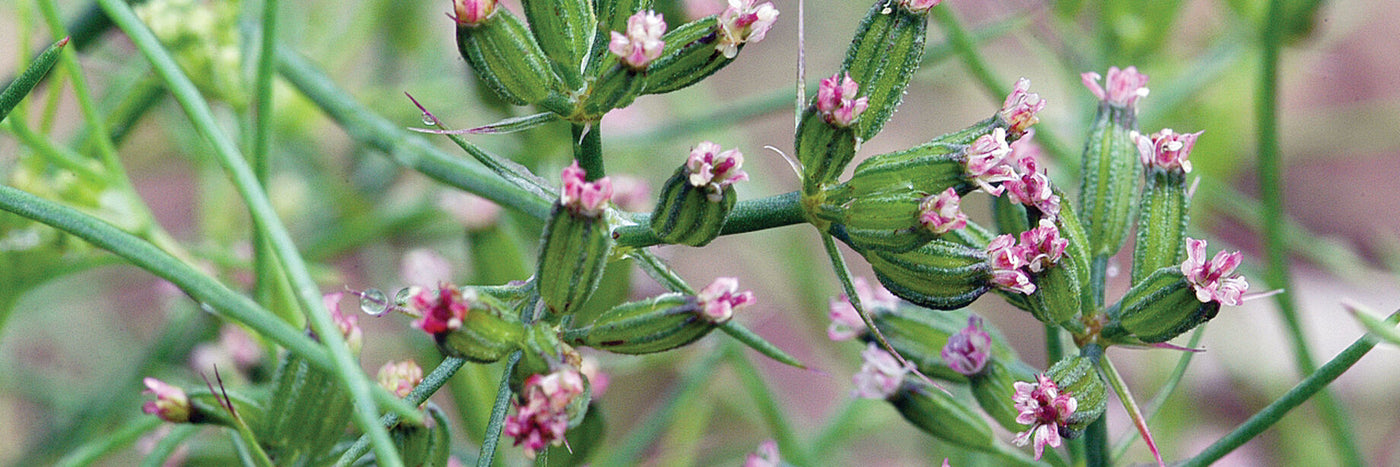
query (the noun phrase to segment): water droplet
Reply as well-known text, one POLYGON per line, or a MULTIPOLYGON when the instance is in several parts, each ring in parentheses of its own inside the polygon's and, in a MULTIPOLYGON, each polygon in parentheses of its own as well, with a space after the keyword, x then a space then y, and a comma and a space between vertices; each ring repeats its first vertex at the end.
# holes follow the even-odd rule
POLYGON ((363 312, 372 316, 380 316, 387 312, 390 308, 390 304, 382 291, 374 288, 370 288, 360 293, 360 305, 363 312))
POLYGON ((414 287, 406 287, 401 289, 396 293, 394 301, 397 306, 402 307, 406 307, 414 291, 414 287))
POLYGON ((438 124, 437 119, 431 113, 425 112, 422 115, 422 123, 425 125, 434 126, 438 124))

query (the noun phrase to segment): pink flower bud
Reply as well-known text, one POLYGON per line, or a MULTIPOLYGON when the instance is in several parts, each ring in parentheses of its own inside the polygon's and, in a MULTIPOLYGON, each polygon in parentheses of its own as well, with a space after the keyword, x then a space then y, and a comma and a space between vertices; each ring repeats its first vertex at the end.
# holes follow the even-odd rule
POLYGON ((817 97, 817 107, 827 122, 838 127, 848 127, 868 108, 868 97, 856 98, 860 86, 848 75, 850 74, 831 76, 820 81, 817 97))
POLYGON ((1045 107, 1046 103, 1037 93, 1028 93, 1030 84, 1029 79, 1021 78, 1016 83, 1012 91, 1005 100, 1000 115, 1006 121, 1008 133, 1013 136, 1021 136, 1033 125, 1038 122, 1037 113, 1045 107))
POLYGON ((779 13, 770 1, 755 5, 758 0, 728 0, 728 6, 718 17, 721 38, 716 47, 727 59, 732 59, 738 54, 738 46, 747 42, 758 42, 762 40, 775 21, 779 13))
POLYGON ((154 378, 147 377, 142 380, 147 389, 143 393, 152 394, 156 396, 155 400, 144 403, 142 408, 144 413, 154 415, 165 421, 175 423, 183 423, 189 421, 192 409, 187 395, 181 388, 173 386, 154 378))
POLYGON ((464 295, 462 290, 450 284, 440 282, 436 290, 420 287, 416 287, 408 302, 409 308, 420 314, 420 319, 414 322, 413 326, 433 335, 453 331, 460 328, 471 307, 471 302, 475 300, 475 291, 468 289, 464 295))
POLYGON ((1140 160, 1145 167, 1170 171, 1179 170, 1184 173, 1189 173, 1191 169, 1191 164, 1188 157, 1198 138, 1204 132, 1188 133, 1176 133, 1170 129, 1164 129, 1149 137, 1133 132, 1133 137, 1139 151, 1140 160))
POLYGON ((457 23, 469 26, 474 26, 485 20, 493 14, 496 9, 497 0, 454 0, 454 14, 450 15, 457 23))
POLYGON ((1077 400, 1068 393, 1063 393, 1048 376, 1041 374, 1036 376, 1036 384, 1018 381, 1014 383, 1015 392, 1013 402, 1019 414, 1015 420, 1019 423, 1031 426, 1026 431, 1018 433, 1012 441, 1019 446, 1024 446, 1031 442, 1034 446, 1035 459, 1039 460, 1042 456, 1045 446, 1057 447, 1061 445, 1062 439, 1059 433, 1059 428, 1068 424, 1078 405, 1077 400))
POLYGON ((777 445, 775 441, 771 440, 767 440, 760 444, 755 452, 749 453, 743 467, 780 467, 782 464, 777 445))
POLYGON ((749 180, 748 174, 742 170, 743 156, 736 148, 721 152, 721 148, 718 144, 708 141, 703 141, 691 150, 686 165, 689 172, 689 182, 694 187, 711 187, 707 196, 711 202, 717 202, 723 199, 723 189, 736 182, 749 180))
POLYGON ((902 384, 904 376, 913 370, 912 365, 908 364, 901 366, 895 357, 879 347, 874 343, 870 343, 862 353, 863 364, 860 370, 852 377, 855 388, 852 393, 853 397, 871 399, 886 399, 895 393, 902 384))
POLYGON ((1033 272, 1040 272, 1049 268, 1059 262, 1068 244, 1068 240, 1060 237, 1058 229, 1052 221, 1042 218, 1036 227, 1021 233, 1020 239, 1027 266, 1033 272))
POLYGON ((1121 70, 1116 67, 1110 67, 1106 79, 1107 90, 1100 86, 1099 81, 1101 77, 1097 72, 1086 72, 1081 74, 1082 83, 1099 99, 1117 107, 1132 108, 1138 98, 1147 96, 1149 91, 1146 85, 1149 79, 1147 75, 1138 72, 1134 65, 1121 70))
POLYGON ((969 376, 974 375, 982 371, 990 354, 991 337, 982 327, 982 319, 976 316, 969 316, 967 327, 950 337, 940 353, 941 357, 948 366, 958 373, 969 376))
POLYGON ((586 181, 584 170, 579 167, 577 161, 575 161, 561 172, 562 187, 561 192, 561 204, 572 212, 586 216, 595 217, 601 214, 602 210, 610 200, 613 192, 611 181, 606 177, 590 182, 586 181))
POLYGON ((661 56, 665 44, 661 39, 667 28, 666 24, 661 14, 648 10, 638 12, 628 18, 626 34, 614 30, 611 34, 610 51, 621 59, 624 64, 635 70, 644 70, 650 62, 661 56))
POLYGON ((725 322, 732 318, 733 312, 737 309, 752 304, 755 300, 753 293, 749 291, 738 292, 738 282, 736 278, 730 277, 719 277, 697 293, 697 300, 701 308, 703 316, 708 320, 716 324, 725 322))
POLYGON ((920 204, 919 222, 923 227, 936 234, 942 234, 966 227, 968 218, 960 209, 960 198, 954 188, 950 187, 941 193, 927 197, 920 204))
POLYGON ((407 360, 400 362, 387 362, 377 371, 377 381, 379 385, 400 398, 406 397, 423 379, 423 370, 412 360, 407 360))
POLYGON ((1055 220, 1058 216, 1061 205, 1061 198, 1054 193, 1048 176, 1044 173, 1036 173, 1032 172, 1021 175, 1016 179, 1005 181, 1002 186, 1006 189, 1009 199, 1013 202, 1032 207, 1040 211, 1044 219, 1055 220))
POLYGON ((1232 275, 1242 261, 1242 255, 1239 251, 1231 252, 1219 251, 1207 264, 1206 259, 1206 242, 1188 237, 1186 241, 1187 257, 1181 265, 1181 271, 1193 286, 1198 300, 1204 303, 1215 301, 1225 305, 1237 306, 1242 303, 1242 297, 1248 286, 1246 279, 1238 275, 1232 275))
POLYGON ((986 250, 992 270, 992 283, 1002 289, 1028 295, 1036 291, 1036 286, 1031 282, 1028 274, 1021 269, 1027 265, 1025 258, 1025 246, 1016 243, 1016 238, 1010 234, 1003 234, 993 239, 988 245, 986 250))

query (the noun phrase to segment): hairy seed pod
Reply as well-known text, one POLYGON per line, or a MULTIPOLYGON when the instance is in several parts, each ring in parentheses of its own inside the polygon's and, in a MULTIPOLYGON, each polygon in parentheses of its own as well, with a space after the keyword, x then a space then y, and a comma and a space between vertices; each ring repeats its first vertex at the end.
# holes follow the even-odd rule
POLYGON ((523 23, 506 9, 498 8, 494 14, 474 25, 457 24, 457 40, 459 52, 469 63, 479 78, 501 97, 517 105, 536 104, 543 102, 554 92, 562 90, 563 86, 552 70, 543 52, 523 23))
POLYGON ((665 351, 688 345, 703 337, 715 328, 716 324, 704 318, 695 297, 674 293, 669 293, 645 300, 620 305, 604 313, 591 323, 583 327, 565 331, 565 339, 572 344, 625 354, 645 354, 665 351))
POLYGON ((1221 305, 1218 301, 1203 303, 1198 299, 1192 284, 1182 273, 1179 266, 1170 266, 1159 269, 1130 288, 1119 303, 1107 311, 1112 319, 1103 332, 1106 338, 1124 334, 1132 335, 1143 342, 1152 343, 1165 342, 1215 317, 1221 305))
POLYGON ((562 316, 575 312, 587 301, 597 287, 608 259, 613 242, 607 221, 601 216, 577 213, 556 203, 544 230, 536 275, 538 292, 551 313, 562 316))
POLYGON ((1033 381, 1035 377, 1034 371, 1019 360, 1003 358, 999 358, 994 354, 993 358, 988 359, 985 369, 980 373, 969 378, 971 391, 983 410, 1005 429, 1012 432, 1023 431, 1026 426, 1016 421, 1019 413, 1009 395, 1015 393, 1014 382, 1019 381, 1033 381))
POLYGON ((985 252, 947 241, 936 239, 918 248, 906 252, 896 253, 873 250, 863 253, 883 285, 897 296, 913 303, 930 308, 944 310, 959 308, 968 305, 991 288, 991 266, 988 262, 985 252))
POLYGON ((875 3, 859 25, 842 66, 860 86, 869 100, 869 109, 856 125, 859 140, 867 140, 875 136, 894 112, 902 99, 909 81, 922 60, 927 32, 927 14, 915 13, 903 7, 898 0, 882 0, 875 3))
POLYGON ((716 47, 720 39, 718 17, 713 15, 681 25, 663 36, 665 46, 661 56, 649 64, 646 73, 646 84, 644 92, 648 94, 658 94, 667 93, 690 86, 709 76, 732 62, 733 58, 726 58, 716 47))
POLYGON ((582 71, 583 63, 588 54, 590 42, 596 32, 597 23, 591 3, 586 0, 523 0, 521 3, 532 34, 541 48, 543 53, 550 61, 553 69, 568 87, 574 89, 581 88, 583 84, 582 71))
POLYGON ((660 239, 668 243, 695 246, 704 246, 719 236, 737 199, 734 186, 724 186, 718 193, 714 193, 715 186, 707 185, 697 187, 690 182, 690 170, 683 164, 663 185, 659 201, 650 217, 650 226, 660 239), (718 194, 718 200, 711 199, 718 194))
POLYGON ((1184 254, 1184 243, 1190 200, 1186 193, 1185 172, 1151 169, 1146 172, 1146 182, 1143 187, 1141 210, 1138 223, 1138 231, 1133 258, 1132 283, 1137 284, 1159 269, 1181 264, 1184 254))
POLYGON ((996 446, 996 439, 990 427, 980 413, 940 389, 932 387, 921 381, 906 379, 905 384, 889 400, 906 420, 927 433, 941 440, 970 449, 985 452, 993 452, 996 446))
POLYGON ((1095 369, 1095 359, 1080 355, 1075 355, 1061 360, 1051 367, 1046 373, 1055 383, 1062 393, 1066 393, 1077 399, 1077 406, 1067 425, 1061 427, 1060 435, 1070 439, 1077 438, 1089 424, 1099 419, 1103 414, 1107 405, 1106 391, 1104 383, 1095 369))
POLYGON ((1103 102, 1092 124, 1083 155, 1083 173, 1080 196, 1080 207, 1086 218, 1082 219, 1090 244, 1090 253, 1095 257, 1113 256, 1124 243, 1137 202, 1142 169, 1137 147, 1130 134, 1137 129, 1135 111, 1131 108, 1119 107, 1103 102))

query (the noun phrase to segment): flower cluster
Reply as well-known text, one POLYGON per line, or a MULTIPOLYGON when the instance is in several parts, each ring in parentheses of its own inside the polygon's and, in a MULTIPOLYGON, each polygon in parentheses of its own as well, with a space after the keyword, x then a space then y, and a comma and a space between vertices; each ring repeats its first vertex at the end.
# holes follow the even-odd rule
POLYGON ((1242 297, 1248 286, 1246 279, 1240 275, 1232 274, 1242 261, 1242 255, 1239 251, 1231 252, 1220 251, 1210 261, 1206 263, 1206 241, 1186 237, 1186 249, 1187 257, 1181 265, 1181 271, 1192 285, 1196 293, 1197 299, 1203 303, 1215 301, 1225 305, 1237 306, 1242 303, 1242 297))
POLYGON ((1140 159, 1145 167, 1169 171, 1180 171, 1188 174, 1191 170, 1191 164, 1188 157, 1197 139, 1203 132, 1189 133, 1176 133, 1170 129, 1163 129, 1150 137, 1137 133, 1133 134, 1134 141, 1138 147, 1140 159))
POLYGON ((737 56, 738 46, 747 42, 760 42, 776 20, 779 13, 770 1, 758 5, 757 0, 728 0, 728 6, 718 17, 721 38, 716 47, 727 59, 732 59, 737 56))
POLYGON ((648 10, 638 12, 627 19, 626 34, 616 31, 612 31, 609 50, 620 59, 627 66, 635 70, 644 70, 649 63, 659 57, 663 53, 664 43, 661 39, 668 27, 661 14, 648 10))
POLYGON ((1149 79, 1147 75, 1138 72, 1134 65, 1122 70, 1116 67, 1109 67, 1106 81, 1107 89, 1100 86, 1099 81, 1102 77, 1097 72, 1086 72, 1081 74, 1082 83, 1099 99, 1111 105, 1126 108, 1133 108, 1137 99, 1147 96, 1149 91, 1146 85, 1149 79))
POLYGON ((940 356, 949 367, 960 374, 971 376, 981 372, 984 368, 990 354, 991 336, 983 327, 981 318, 976 316, 969 316, 967 327, 950 337, 940 352, 940 356))
POLYGON ((1005 100, 999 115, 1007 124, 1008 133, 1015 138, 1022 135, 1033 125, 1039 121, 1037 115, 1047 104, 1037 93, 1029 93, 1030 81, 1026 78, 1021 78, 1015 84, 1012 91, 1005 100))
POLYGON ((735 310, 752 304, 755 300, 753 293, 749 291, 738 292, 738 282, 736 278, 730 277, 719 277, 697 293, 697 301, 705 318, 714 324, 723 323, 731 318, 735 310))
POLYGON ((384 364, 377 372, 376 378, 379 385, 400 398, 406 397, 423 379, 423 370, 412 360, 407 360, 400 362, 391 361, 384 364))
POLYGON ((515 438, 515 446, 524 445, 526 456, 533 459, 537 453, 550 445, 558 446, 563 443, 569 420, 568 408, 571 402, 584 392, 583 380, 578 371, 572 368, 566 368, 544 375, 536 374, 526 378, 520 399, 516 404, 517 412, 515 416, 505 418, 504 433, 515 438))
POLYGON ((820 81, 816 101, 817 107, 826 122, 839 127, 848 127, 868 108, 868 97, 856 97, 859 92, 859 85, 847 74, 834 75, 820 81))
POLYGON ((497 0, 454 0, 454 14, 448 15, 459 24, 469 26, 475 26, 488 18, 495 12, 497 0))
POLYGON ((1042 458, 1044 446, 1059 447, 1062 441, 1059 429, 1068 423, 1078 406, 1078 401, 1067 392, 1062 392, 1048 376, 1042 374, 1036 376, 1036 384, 1018 381, 1014 383, 1015 392, 1013 399, 1018 415, 1015 422, 1030 426, 1026 431, 1018 433, 1012 441, 1020 447, 1033 442, 1036 460, 1042 458))
POLYGON ((734 183, 749 180, 748 174, 742 170, 743 156, 737 149, 733 149, 722 151, 719 145, 710 141, 703 141, 692 149, 686 163, 690 185, 697 187, 709 187, 708 198, 713 202, 717 202, 723 199, 723 190, 734 183))
POLYGON ((412 325, 432 335, 453 331, 461 327, 471 307, 471 302, 475 301, 475 291, 467 290, 465 294, 460 288, 441 282, 436 290, 416 287, 408 302, 410 308, 421 316, 412 325))
POLYGON ((1038 226, 1020 234, 1020 242, 1012 234, 1003 234, 993 239, 986 249, 993 271, 992 283, 1006 290, 1024 294, 1033 294, 1037 287, 1030 280, 1030 273, 1039 273, 1059 262, 1069 241, 1060 237, 1058 229, 1053 222, 1047 219, 1041 219, 1038 226))
MULTIPOLYGON (((834 341, 844 341, 866 332, 867 326, 857 312, 846 294, 842 294, 838 297, 829 300, 829 317, 831 321, 827 331, 830 339, 834 341)), ((853 281, 853 286, 864 309, 873 314, 878 311, 893 310, 898 306, 899 299, 886 289, 878 285, 872 286, 864 277, 855 277, 853 281)))
POLYGON ((574 161, 570 166, 565 168, 561 173, 562 186, 560 203, 572 212, 589 217, 595 217, 599 215, 612 197, 613 190, 611 181, 607 176, 591 182, 586 181, 584 170, 574 161))
POLYGON ((954 188, 950 187, 941 193, 927 197, 920 203, 920 212, 918 220, 923 227, 936 234, 942 234, 966 227, 968 217, 960 210, 960 198, 954 188))
POLYGON ((886 399, 895 393, 902 384, 904 376, 913 370, 912 366, 907 363, 901 366, 895 357, 871 342, 862 353, 863 364, 860 370, 852 377, 855 388, 852 393, 853 397, 872 399, 886 399))

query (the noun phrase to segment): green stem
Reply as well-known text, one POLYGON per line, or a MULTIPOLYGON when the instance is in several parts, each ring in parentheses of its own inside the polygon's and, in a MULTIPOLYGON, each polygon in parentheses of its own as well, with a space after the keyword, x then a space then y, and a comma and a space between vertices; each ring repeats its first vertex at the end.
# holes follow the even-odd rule
MULTIPOLYGON (((105 168, 114 175, 110 179, 131 188, 123 166, 117 158, 117 151, 106 128, 105 120, 91 97, 84 75, 76 57, 76 52, 70 48, 65 48, 60 55, 66 68, 70 71, 69 76, 72 82, 74 96, 78 103, 80 112, 87 123, 94 131, 90 134, 97 144, 98 153, 105 168)), ((58 14, 54 0, 39 2, 40 9, 50 29, 57 35, 68 36, 65 26, 58 14)))
POLYGON ((811 465, 811 459, 795 436, 790 422, 785 415, 770 387, 766 384, 754 364, 733 346, 726 346, 727 361, 738 377, 745 390, 754 400, 776 441, 784 458, 796 465, 811 465))
MULTIPOLYGON (((800 195, 797 191, 762 198, 737 202, 726 221, 720 235, 728 235, 751 232, 790 225, 805 223, 806 219, 800 201, 800 195)), ((614 238, 619 246, 639 248, 663 243, 649 227, 650 214, 637 214, 634 218, 635 225, 622 226, 614 230, 614 238)))
POLYGON ((586 179, 590 181, 596 180, 605 176, 604 162, 602 158, 601 139, 598 122, 591 123, 574 123, 571 128, 574 146, 574 158, 585 172, 586 179))
MULTIPOLYGON (((1161 409, 1185 375, 1186 370, 1195 352, 1182 351, 1176 366, 1168 377, 1164 385, 1147 405, 1148 409, 1147 422, 1149 426, 1161 413, 1161 409)), ((1139 432, 1133 431, 1128 433, 1112 449, 1112 460, 1116 463, 1123 456, 1134 440, 1139 439, 1139 432)), ((1205 323, 1195 329, 1187 345, 1188 348, 1196 348, 1203 336, 1208 323, 1205 323)))
MULTIPOLYGON (((252 170, 234 145, 217 125, 209 108, 195 87, 152 33, 140 21, 128 5, 120 0, 99 0, 104 10, 146 56, 188 115, 197 131, 211 143, 215 157, 237 188, 262 236, 267 237, 279 260, 313 329, 328 349, 335 368, 334 373, 354 399, 356 424, 371 436, 378 460, 385 465, 396 467, 402 464, 386 430, 377 423, 378 414, 372 394, 374 388, 355 360, 322 301, 320 289, 311 278, 306 266, 289 234, 278 218, 252 170)), ((414 408, 395 403, 388 406, 407 418, 422 417, 414 408)))
POLYGON ((58 61, 64 46, 68 44, 69 39, 65 37, 49 47, 31 64, 27 67, 15 81, 5 87, 0 96, 0 121, 3 121, 10 112, 42 79, 58 61))
MULTIPOLYGON (((1310 352, 1294 299, 1285 231, 1284 185, 1278 127, 1278 83, 1280 52, 1283 42, 1284 29, 1290 22, 1284 20, 1285 5, 1283 0, 1271 0, 1261 28, 1261 67, 1255 105, 1258 155, 1258 179, 1262 205, 1263 241, 1268 261, 1265 283, 1271 288, 1285 290, 1274 298, 1286 325, 1293 349, 1295 367, 1300 374, 1312 374, 1317 368, 1310 352)), ((1322 391, 1317 397, 1329 433, 1345 465, 1363 465, 1364 461, 1354 441, 1355 437, 1347 412, 1329 391, 1322 391)))
POLYGON ((510 377, 519 361, 522 355, 521 351, 515 351, 511 356, 504 369, 492 409, 486 432, 484 434, 477 462, 477 467, 488 467, 492 465, 510 402, 511 391, 509 385, 510 377))
MULTIPOLYGON (((1151 435, 1149 427, 1127 385, 1108 357, 1104 355, 1099 360, 1099 372, 1114 390, 1154 457, 1159 466, 1165 465, 1154 439, 1151 435)), ((1088 443, 1090 448, 1089 465, 1112 465, 1107 452, 1106 432, 1098 434, 1104 438, 1096 443, 1088 443)), ((1105 421, 1105 417, 1101 417, 1095 424, 1105 421)))
MULTIPOLYGON (((1263 432, 1281 420, 1287 413, 1315 395, 1320 394, 1326 386, 1340 376, 1378 344, 1374 336, 1366 334, 1296 385, 1286 393, 1191 459, 1185 462, 1181 467, 1201 467, 1209 465, 1220 459, 1263 432)), ((1387 317, 1386 322, 1392 326, 1400 322, 1400 310, 1387 317)))

